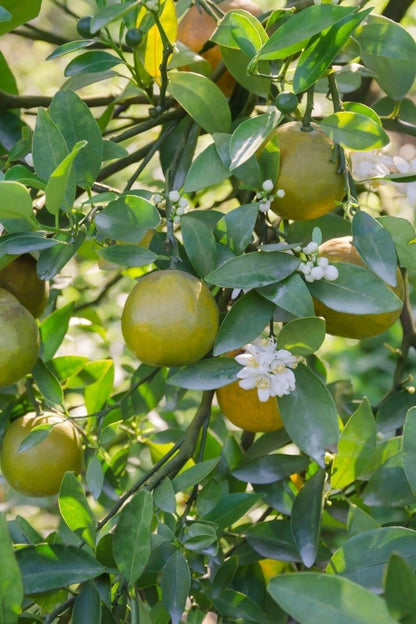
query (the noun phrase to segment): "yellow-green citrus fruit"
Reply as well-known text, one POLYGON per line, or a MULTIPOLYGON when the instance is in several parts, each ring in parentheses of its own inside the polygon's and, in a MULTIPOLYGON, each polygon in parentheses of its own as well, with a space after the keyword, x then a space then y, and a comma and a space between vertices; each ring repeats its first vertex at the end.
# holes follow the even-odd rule
POLYGON ((207 286, 193 275, 177 270, 162 270, 147 274, 139 280, 130 293, 123 308, 121 323, 123 336, 128 347, 142 363, 157 366, 180 366, 196 362, 206 355, 213 345, 218 330, 219 320, 219 311, 214 298, 207 286))
MULTIPOLYGON (((328 307, 320 301, 314 298, 315 315, 324 317, 326 321, 326 330, 328 334, 357 339, 368 338, 379 334, 390 328, 400 315, 401 308, 383 313, 362 315, 340 312, 328 307)), ((327 258, 331 262, 342 262, 362 266, 366 266, 353 244, 351 236, 345 236, 325 241, 319 248, 319 255, 327 258)), ((404 286, 402 274, 398 268, 396 287, 386 284, 403 302, 404 296, 404 286)))
POLYGON ((256 389, 246 390, 240 387, 237 380, 216 390, 216 394, 219 405, 224 415, 236 426, 250 432, 267 432, 281 429, 283 425, 276 398, 271 396, 267 402, 260 402, 256 389))
POLYGON ((2 289, 0 296, 0 387, 6 386, 16 382, 31 371, 39 355, 40 343, 39 329, 33 316, 10 294, 2 289))
POLYGON ((280 168, 275 187, 284 191, 284 197, 276 197, 270 208, 277 214, 286 219, 297 220, 305 220, 317 218, 333 210, 336 206, 336 202, 343 200, 345 193, 344 176, 338 170, 338 164, 332 141, 327 137, 317 124, 312 123, 309 131, 302 130, 302 122, 292 121, 279 126, 276 132, 278 137, 280 150, 280 168))
POLYGON ((48 286, 46 282, 38 277, 37 270, 37 263, 31 254, 23 254, 17 258, 0 270, 0 287, 10 291, 29 312, 36 318, 40 316, 45 308, 48 300, 48 286))
MULTIPOLYGON (((178 24, 178 30, 177 39, 189 48, 195 53, 199 53, 204 46, 209 40, 217 26, 216 20, 208 14, 205 10, 196 8, 196 5, 192 5, 178 24)), ((226 0, 218 4, 218 8, 225 13, 227 13, 232 10, 244 10, 258 17, 263 12, 260 8, 250 0, 226 0)), ((222 59, 220 49, 218 45, 214 45, 201 54, 209 63, 213 71, 222 59)), ((227 97, 231 94, 234 88, 235 81, 229 72, 225 72, 216 83, 227 97)))
POLYGON ((1 470, 6 480, 15 490, 26 495, 35 497, 52 495, 58 493, 64 473, 72 470, 76 475, 81 471, 83 460, 83 453, 80 435, 70 420, 66 419, 54 414, 37 415, 30 413, 13 421, 7 429, 3 439, 1 455, 1 470), (40 425, 52 425, 46 437, 37 444, 19 452, 21 445, 34 428, 40 425))

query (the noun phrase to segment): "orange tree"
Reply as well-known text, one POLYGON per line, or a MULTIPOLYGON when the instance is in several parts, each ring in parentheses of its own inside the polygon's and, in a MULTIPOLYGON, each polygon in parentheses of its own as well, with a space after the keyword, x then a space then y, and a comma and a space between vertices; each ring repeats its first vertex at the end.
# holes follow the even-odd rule
POLYGON ((416 73, 415 6, 410 1, 371 2, 259 2, 259 11, 198 0, 193 14, 210 16, 208 40, 192 51, 178 38, 178 22, 190 6, 190 1, 2 0, 0 8, 0 214, 1 336, 0 432, 2 444, 0 539, 0 619, 2 623, 126 623, 231 622, 388 624, 416 620, 416 590, 416 397, 412 374, 416 336, 412 313, 415 303, 416 110, 413 88, 416 73), (231 89, 216 86, 220 77, 229 77, 231 89), (210 65, 204 54, 214 48, 217 60, 210 65), (26 308, 36 301, 36 320, 26 308))

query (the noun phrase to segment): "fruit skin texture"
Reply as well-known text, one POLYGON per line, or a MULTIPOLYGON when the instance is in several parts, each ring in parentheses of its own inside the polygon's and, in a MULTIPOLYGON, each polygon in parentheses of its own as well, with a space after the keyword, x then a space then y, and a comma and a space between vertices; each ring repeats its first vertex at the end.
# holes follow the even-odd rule
POLYGON ((219 312, 216 302, 207 286, 194 276, 178 270, 160 270, 147 274, 141 278, 130 293, 123 308, 121 323, 123 336, 128 347, 142 363, 157 366, 180 366, 196 362, 206 355, 213 345, 219 327, 219 312))
POLYGON ((76 429, 70 420, 65 420, 58 415, 50 414, 37 415, 33 413, 29 413, 13 421, 7 429, 3 440, 1 458, 1 469, 5 478, 14 489, 23 494, 36 497, 47 496, 55 494, 59 491, 62 479, 66 471, 72 471, 78 474, 82 468, 83 454, 81 439, 76 429), (43 424, 54 424, 47 436, 38 444, 20 453, 18 451, 23 440, 29 435, 33 428, 43 424))
POLYGON ((0 270, 0 287, 10 291, 29 312, 36 318, 40 317, 46 306, 48 298, 48 286, 46 282, 38 277, 37 270, 37 263, 31 254, 23 254, 17 258, 0 270))
POLYGON ((246 390, 240 387, 237 381, 215 390, 219 406, 226 417, 236 426, 250 432, 265 432, 274 431, 282 428, 283 424, 278 407, 277 399, 271 396, 267 402, 261 402, 258 397, 256 389, 246 390))
POLYGON ((343 173, 337 172, 338 164, 334 158, 333 144, 316 123, 311 123, 312 131, 302 131, 302 122, 292 121, 279 126, 276 130, 280 148, 280 169, 274 190, 283 189, 285 193, 284 197, 275 199, 270 208, 285 219, 300 220, 314 219, 328 213, 336 207, 335 202, 343 200, 345 193, 345 186, 343 173))
POLYGON ((7 291, 0 288, 0 387, 10 385, 16 382, 31 371, 39 355, 40 343, 40 337, 37 323, 31 314, 7 291))
MULTIPOLYGON (((318 300, 314 298, 315 315, 324 317, 326 321, 326 329, 327 333, 339 336, 357 339, 369 338, 385 331, 397 320, 401 313, 401 309, 380 314, 357 315, 335 311, 318 300)), ((345 262, 360 266, 366 266, 353 244, 350 235, 325 241, 319 248, 319 255, 328 258, 330 262, 345 262)), ((397 268, 397 283, 395 287, 386 284, 403 302, 404 296, 404 284, 401 272, 397 268)))
MULTIPOLYGON (((205 10, 200 10, 193 4, 186 13, 179 23, 178 28, 177 40, 179 41, 198 54, 210 38, 217 26, 217 22, 205 10)), ((225 13, 237 9, 246 11, 257 17, 262 14, 262 10, 250 0, 225 0, 217 5, 225 13)), ((218 80, 217 84, 226 96, 230 96, 234 88, 235 80, 227 70, 218 80)), ((213 71, 222 59, 219 46, 214 45, 201 55, 208 61, 213 71)))

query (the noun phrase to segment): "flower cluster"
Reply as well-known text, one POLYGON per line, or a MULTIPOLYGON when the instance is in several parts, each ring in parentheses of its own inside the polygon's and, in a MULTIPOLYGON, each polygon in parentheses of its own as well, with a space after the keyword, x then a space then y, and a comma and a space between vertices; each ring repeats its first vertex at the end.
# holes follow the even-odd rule
POLYGON ((318 244, 312 240, 306 246, 297 248, 294 251, 304 258, 301 262, 297 270, 303 274, 306 281, 311 282, 322 279, 333 281, 338 278, 338 270, 334 265, 330 264, 327 258, 318 256, 318 244))
POLYGON ((267 213, 275 197, 282 198, 285 193, 283 189, 277 189, 276 194, 272 194, 274 186, 273 181, 268 179, 263 182, 262 187, 262 191, 256 193, 255 199, 258 201, 259 207, 260 212, 267 213))
MULTIPOLYGON (((172 190, 167 194, 171 207, 171 215, 173 222, 177 224, 180 222, 180 218, 187 210, 189 206, 189 203, 187 199, 181 196, 177 190, 172 190)), ((164 195, 158 193, 153 195, 153 200, 156 206, 160 206, 166 203, 166 199, 164 195)))
POLYGON ((245 346, 244 353, 236 356, 235 360, 244 367, 237 374, 240 387, 247 390, 256 389, 260 401, 265 402, 271 397, 280 397, 295 391, 296 380, 293 371, 301 359, 285 349, 277 349, 275 341, 272 337, 267 339, 259 339, 245 346))

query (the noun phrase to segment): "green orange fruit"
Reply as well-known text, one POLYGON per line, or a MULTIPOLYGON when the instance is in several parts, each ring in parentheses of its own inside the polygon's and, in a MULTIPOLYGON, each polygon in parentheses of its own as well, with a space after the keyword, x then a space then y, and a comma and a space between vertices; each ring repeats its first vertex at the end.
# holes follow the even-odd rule
POLYGON ((46 306, 48 298, 48 284, 44 280, 40 279, 37 273, 37 262, 31 254, 23 254, 15 259, 0 270, 0 287, 10 291, 29 312, 36 318, 40 317, 46 306))

